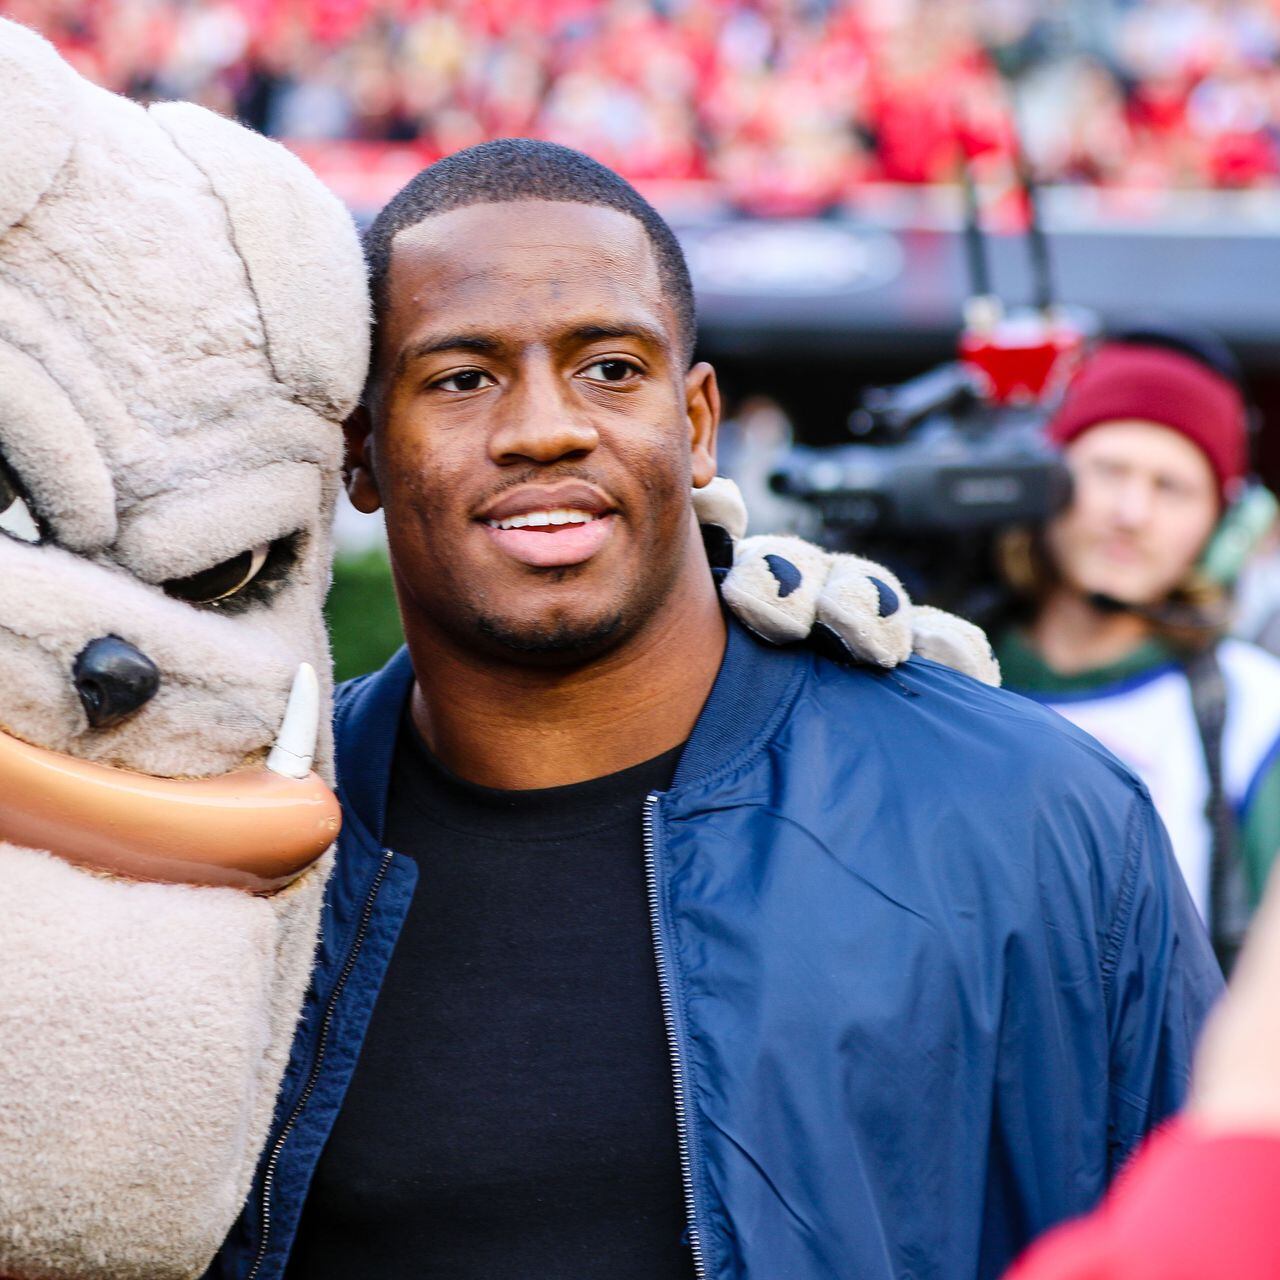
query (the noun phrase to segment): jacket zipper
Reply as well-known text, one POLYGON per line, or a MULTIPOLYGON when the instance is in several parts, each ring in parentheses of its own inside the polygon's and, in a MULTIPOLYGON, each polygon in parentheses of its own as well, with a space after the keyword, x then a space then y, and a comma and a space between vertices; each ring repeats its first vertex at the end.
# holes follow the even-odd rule
POLYGON ((271 1228, 270 1203, 277 1166, 284 1145, 316 1086, 327 1046, 327 1039, 337 1004, 358 958, 371 918, 375 899, 391 863, 393 855, 390 850, 384 850, 379 867, 363 907, 357 931, 338 978, 327 1002, 321 1026, 317 1050, 304 1088, 271 1149, 264 1176, 262 1198, 260 1244, 252 1267, 245 1280, 255 1280, 266 1256, 271 1228))
POLYGON ((644 813, 644 853, 651 926, 657 966, 660 998, 673 1077, 678 1149, 688 1222, 688 1233, 697 1280, 706 1280, 706 1267, 699 1230, 689 1150, 685 1077, 675 1022, 674 1005, 665 936, 661 921, 657 875, 654 824, 658 795, 652 792, 646 798, 644 813))

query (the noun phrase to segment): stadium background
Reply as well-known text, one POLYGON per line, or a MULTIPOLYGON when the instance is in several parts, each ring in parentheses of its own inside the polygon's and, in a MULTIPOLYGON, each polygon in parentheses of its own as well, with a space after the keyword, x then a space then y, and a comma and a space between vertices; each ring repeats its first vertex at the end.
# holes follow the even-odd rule
MULTIPOLYGON (((0 0, 0 12, 40 29, 91 79, 140 99, 191 98, 278 137, 309 162, 364 222, 415 171, 442 154, 493 136, 540 136, 583 149, 633 179, 679 231, 700 297, 700 349, 720 370, 731 414, 725 461, 740 472, 762 524, 788 518, 761 487, 770 455, 791 435, 810 443, 838 440, 863 386, 902 379, 951 354, 966 289, 958 176, 966 162, 978 182, 999 291, 1013 304, 1029 300, 1024 201, 1016 181, 1019 145, 1040 184, 1058 296, 1116 321, 1140 312, 1180 316, 1218 330, 1242 357, 1264 424, 1280 413, 1280 0, 527 0, 0 0)), ((339 675, 375 666, 399 634, 376 525, 345 510, 331 614, 339 675)), ((1264 428, 1256 451, 1264 479, 1280 480, 1280 436, 1264 428)))

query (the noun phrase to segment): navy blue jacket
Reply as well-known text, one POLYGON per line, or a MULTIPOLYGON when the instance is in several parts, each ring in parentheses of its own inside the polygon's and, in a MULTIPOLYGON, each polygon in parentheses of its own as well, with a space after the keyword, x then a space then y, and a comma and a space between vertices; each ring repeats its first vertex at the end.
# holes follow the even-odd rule
MULTIPOLYGON (((836 665, 806 650, 765 648, 733 624, 724 664, 667 793, 649 797, 646 818, 653 930, 675 1076, 691 1231, 701 1275, 718 1280, 964 1280, 996 1276, 1036 1233, 1091 1206, 1142 1135, 1183 1100, 1196 1035, 1221 980, 1143 784, 1092 740, 1036 705, 919 659, 889 674, 836 665)), ((275 1280, 282 1275, 313 1171, 345 1092, 417 875, 412 861, 380 847, 393 745, 413 672, 403 650, 384 670, 343 687, 336 711, 338 768, 345 819, 314 978, 268 1146, 245 1212, 209 1276, 275 1280)))

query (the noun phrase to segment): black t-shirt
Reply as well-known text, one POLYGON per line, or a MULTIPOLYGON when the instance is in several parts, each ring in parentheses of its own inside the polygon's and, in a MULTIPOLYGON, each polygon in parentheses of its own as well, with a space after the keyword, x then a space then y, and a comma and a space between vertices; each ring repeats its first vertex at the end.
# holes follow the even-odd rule
POLYGON ((694 1274, 685 1225, 672 1081, 650 931, 641 830, 645 795, 670 786, 679 750, 608 777, 546 790, 509 792, 476 787, 451 776, 434 760, 405 716, 398 740, 390 789, 386 843, 419 863, 419 883, 381 990, 347 1097, 318 1165, 289 1267, 290 1280, 396 1280, 689 1280, 694 1274))

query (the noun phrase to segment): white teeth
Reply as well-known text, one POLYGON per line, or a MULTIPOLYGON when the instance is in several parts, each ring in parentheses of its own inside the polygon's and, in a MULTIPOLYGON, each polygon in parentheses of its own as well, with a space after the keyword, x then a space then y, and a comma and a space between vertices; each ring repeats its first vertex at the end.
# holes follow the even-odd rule
POLYGON ((266 762, 267 769, 286 777, 303 780, 309 775, 314 756, 319 724, 320 698, 318 680, 314 669, 309 663, 302 663, 298 668, 278 735, 266 762))
POLYGON ((592 513, 574 509, 553 509, 549 510, 531 512, 498 520, 486 521, 492 527, 502 529, 515 529, 527 527, 541 527, 588 523, 600 517, 592 513))

